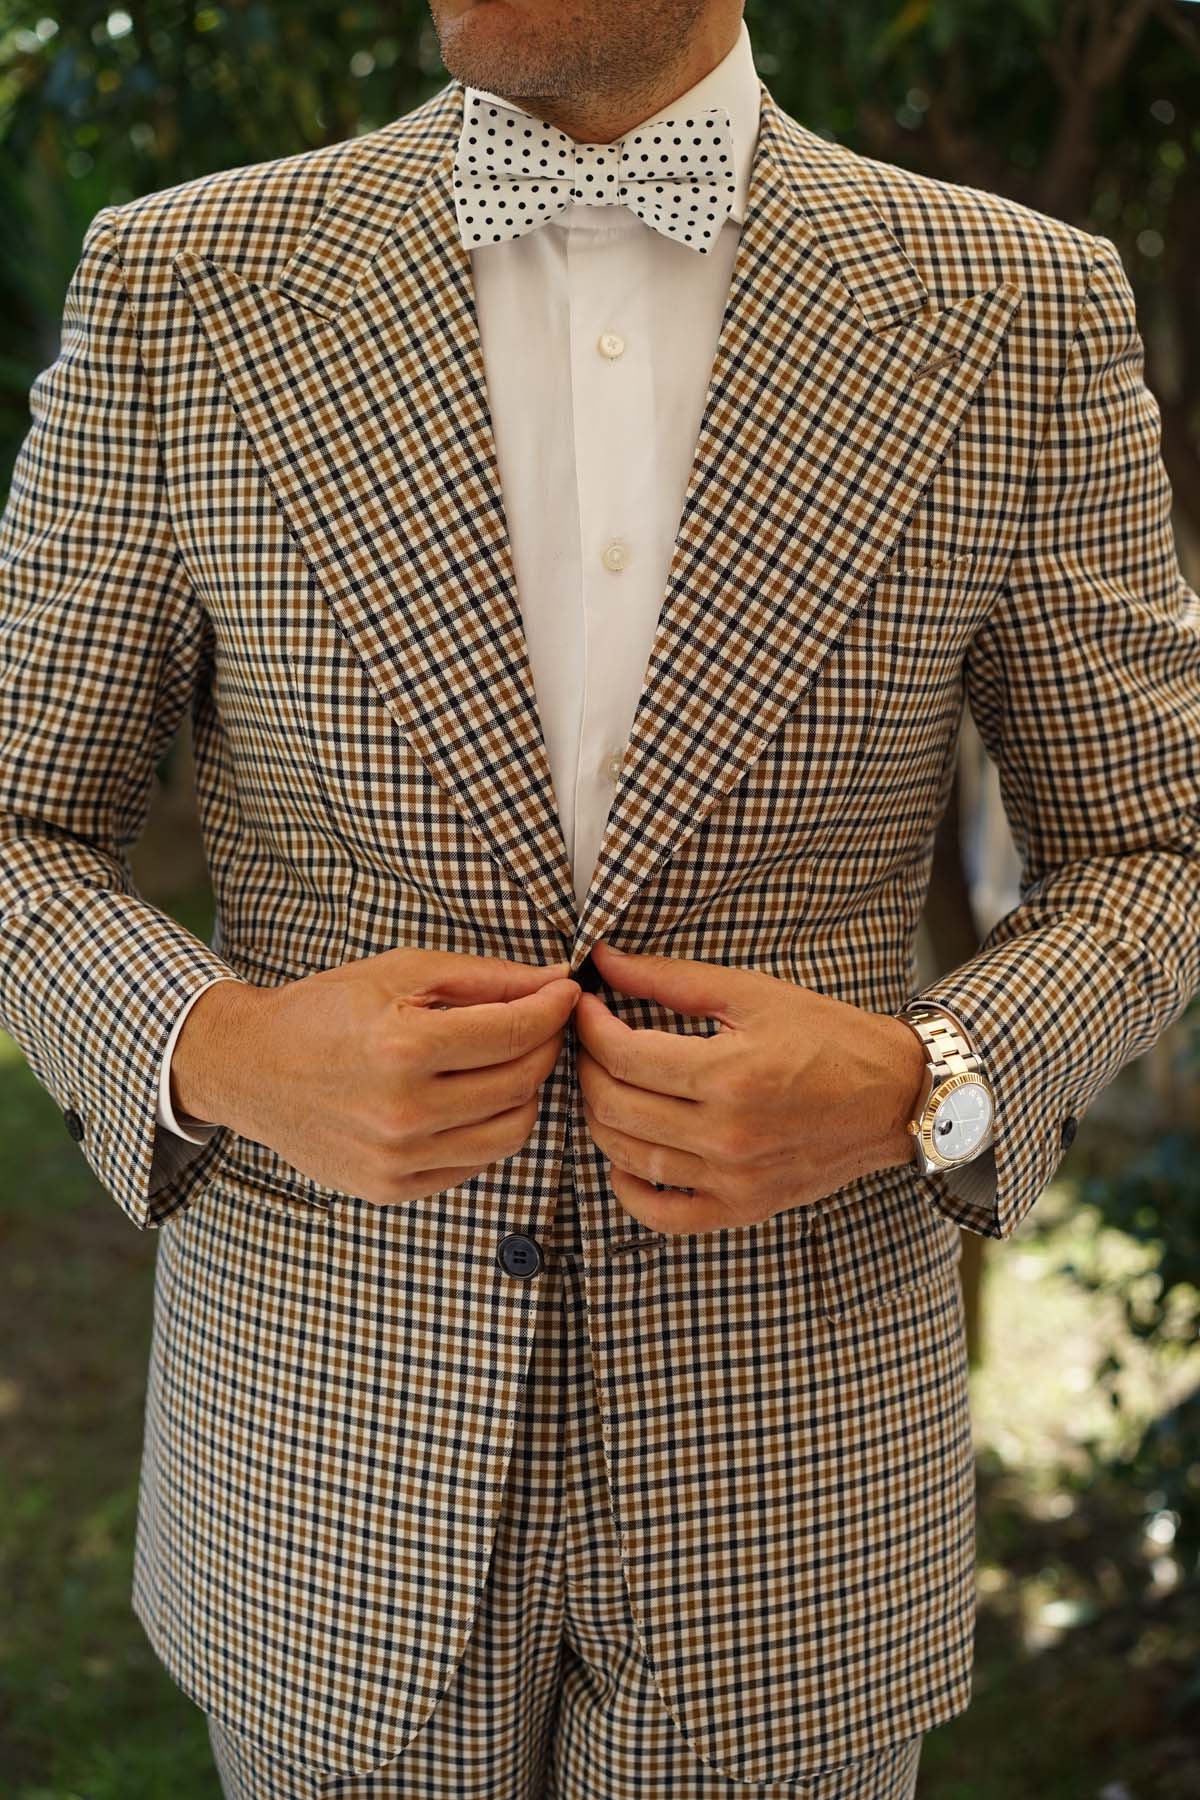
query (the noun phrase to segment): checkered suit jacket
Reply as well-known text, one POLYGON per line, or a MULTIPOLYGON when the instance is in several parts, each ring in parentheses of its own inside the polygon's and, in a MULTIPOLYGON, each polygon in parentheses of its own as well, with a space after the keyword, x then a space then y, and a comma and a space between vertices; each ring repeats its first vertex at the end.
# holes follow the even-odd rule
MULTIPOLYGON (((68 293, 60 355, 39 377, 0 537, 0 1014, 117 1204, 160 1237, 133 1604, 160 1658, 197 1703, 282 1756, 325 1772, 359 1772, 399 1753, 430 1713, 460 1658, 486 1571, 531 1338, 535 1293, 495 1261, 506 1232, 546 1233, 568 1180, 582 1213, 594 1363, 630 1605, 662 1700, 701 1757, 745 1783, 795 1781, 939 1724, 968 1705, 974 1616, 973 1469, 957 1262, 961 1227, 1006 1239, 1052 1177, 1073 1123, 1123 1064, 1149 1047, 1200 982, 1200 628, 1171 540, 1168 490, 1129 286, 1112 243, 985 193, 916 176, 828 144, 781 111, 766 88, 745 221, 656 638, 593 882, 580 910, 559 828, 514 591, 471 290, 449 176, 464 90, 453 80, 412 112, 356 140, 187 182, 96 215, 68 293), (905 1166, 743 1229, 664 1239, 623 1212, 581 1114, 570 1032, 525 1148, 452 1190, 389 1209, 324 1186, 226 1127, 187 1162, 154 1129, 158 1061, 180 1003, 215 971, 269 985, 404 943, 579 967, 601 935, 628 949, 750 966, 882 1012, 910 998, 934 832, 951 784, 964 693, 998 769, 1024 866, 1024 896, 967 964, 930 987, 976 1038, 997 1089, 995 1197, 976 1205, 905 1166), (159 758, 190 707, 200 811, 219 919, 211 948, 139 897, 127 865, 159 758)), ((709 1025, 604 989, 630 1023, 697 1032, 709 1025)))

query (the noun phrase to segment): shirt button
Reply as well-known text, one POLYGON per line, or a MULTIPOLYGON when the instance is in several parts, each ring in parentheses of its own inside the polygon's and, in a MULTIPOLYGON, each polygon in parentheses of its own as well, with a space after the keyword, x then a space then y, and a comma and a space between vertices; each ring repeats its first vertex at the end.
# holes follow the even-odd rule
POLYGON ((602 559, 608 569, 619 572, 625 568, 629 560, 629 552, 627 547, 619 542, 613 542, 608 545, 603 552, 602 559))
POLYGON ((616 782, 619 778, 621 771, 623 759, 623 752, 617 752, 610 757, 606 766, 608 775, 612 781, 616 782))
POLYGON ((614 359, 621 355, 625 347, 624 339, 618 333, 606 331, 599 338, 598 342, 601 353, 606 357, 614 359))

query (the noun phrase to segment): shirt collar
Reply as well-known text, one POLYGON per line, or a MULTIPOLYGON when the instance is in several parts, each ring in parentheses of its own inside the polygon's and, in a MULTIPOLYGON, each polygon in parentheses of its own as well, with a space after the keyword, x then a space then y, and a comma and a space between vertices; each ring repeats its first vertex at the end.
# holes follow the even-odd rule
MULTIPOLYGON (((735 185, 734 202, 729 216, 739 225, 744 222, 746 198, 759 129, 761 91, 747 26, 743 16, 738 37, 726 56, 696 84, 648 117, 629 126, 630 131, 642 128, 666 117, 677 117, 684 108, 700 111, 718 104, 728 111, 732 130, 735 185)), ((617 209, 596 207, 581 203, 567 207, 557 218, 577 222, 585 216, 608 225, 617 209)), ((499 104, 525 116, 537 117, 507 98, 466 85, 464 105, 474 96, 482 103, 499 104)))

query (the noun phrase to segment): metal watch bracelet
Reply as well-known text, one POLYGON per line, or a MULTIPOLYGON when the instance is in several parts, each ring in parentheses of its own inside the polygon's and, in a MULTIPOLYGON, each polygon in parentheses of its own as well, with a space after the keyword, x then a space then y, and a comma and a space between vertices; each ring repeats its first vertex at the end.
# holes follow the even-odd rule
MULTIPOLYGON (((984 1075, 981 1061, 951 1016, 931 1002, 927 1003, 917 1001, 904 1008, 898 1016, 904 1019, 918 1035, 925 1046, 932 1076, 931 1095, 949 1076, 959 1074, 984 1075)), ((993 1131, 990 1125, 987 1134, 973 1154, 982 1154, 993 1142, 993 1131)))

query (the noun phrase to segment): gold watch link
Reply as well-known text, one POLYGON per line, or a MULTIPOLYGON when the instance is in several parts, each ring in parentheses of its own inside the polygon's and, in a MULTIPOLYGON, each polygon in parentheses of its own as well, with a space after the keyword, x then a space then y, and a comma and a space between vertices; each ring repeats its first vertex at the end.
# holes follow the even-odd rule
POLYGON ((917 1141, 917 1161, 923 1172, 952 1167, 984 1152, 994 1140, 991 1122, 984 1137, 972 1150, 969 1157, 949 1158, 940 1155, 932 1137, 933 1119, 946 1096, 969 1083, 981 1084, 991 1099, 991 1088, 980 1059, 951 1015, 931 1002, 914 1001, 897 1014, 918 1036, 926 1052, 927 1080, 917 1116, 908 1122, 907 1130, 917 1141))

